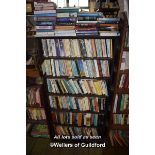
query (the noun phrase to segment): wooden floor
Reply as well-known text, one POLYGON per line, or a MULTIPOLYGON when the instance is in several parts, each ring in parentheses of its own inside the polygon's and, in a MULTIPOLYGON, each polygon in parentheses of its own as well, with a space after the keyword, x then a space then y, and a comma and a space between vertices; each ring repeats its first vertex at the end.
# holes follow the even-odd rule
POLYGON ((114 147, 98 148, 52 148, 48 145, 50 144, 49 139, 41 138, 37 138, 27 137, 26 140, 26 145, 27 143, 26 150, 26 155, 129 155, 129 151, 128 148, 124 148, 118 147, 119 148, 114 147))

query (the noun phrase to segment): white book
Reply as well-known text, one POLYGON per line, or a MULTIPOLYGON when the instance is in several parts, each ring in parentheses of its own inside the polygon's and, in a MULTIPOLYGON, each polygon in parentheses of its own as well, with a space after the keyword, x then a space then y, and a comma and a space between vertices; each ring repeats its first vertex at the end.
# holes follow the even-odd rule
POLYGON ((84 85, 84 84, 83 80, 79 80, 79 84, 80 83, 83 90, 84 94, 87 94, 87 91, 84 85))
POLYGON ((82 94, 82 91, 79 86, 77 81, 75 79, 74 83, 79 93, 82 94))
POLYGON ((48 50, 49 56, 52 56, 52 53, 50 45, 50 39, 46 39, 47 43, 48 50))
POLYGON ((116 94, 114 103, 113 112, 114 113, 116 113, 117 105, 118 99, 118 95, 116 94))
POLYGON ((99 77, 99 70, 98 69, 97 60, 94 60, 94 63, 96 71, 96 77, 99 77))
POLYGON ((56 10, 43 10, 35 11, 34 9, 34 14, 38 14, 51 13, 56 13, 56 10))
POLYGON ((52 53, 53 56, 56 56, 56 52, 55 41, 54 39, 50 39, 50 49, 52 53))
POLYGON ((36 32, 35 38, 36 37, 43 37, 54 36, 56 34, 53 32, 36 32))
POLYGON ((120 36, 120 32, 118 31, 101 31, 99 32, 100 36, 120 36))
POLYGON ((69 17, 69 13, 57 13, 57 17, 69 17))
POLYGON ((51 59, 51 65, 52 71, 52 75, 55 76, 55 66, 54 61, 55 60, 51 59))
POLYGON ((58 60, 56 60, 54 61, 56 70, 56 76, 60 76, 59 65, 59 64, 58 60))
POLYGON ((89 77, 88 69, 87 68, 86 61, 83 61, 84 72, 85 72, 86 77, 89 77))
POLYGON ((48 52, 46 39, 41 39, 43 52, 44 57, 48 57, 48 52))

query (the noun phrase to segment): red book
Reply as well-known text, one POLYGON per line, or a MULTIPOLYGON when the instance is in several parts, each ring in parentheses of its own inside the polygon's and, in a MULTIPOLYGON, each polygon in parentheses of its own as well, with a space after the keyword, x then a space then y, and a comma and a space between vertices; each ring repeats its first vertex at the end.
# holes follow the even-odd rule
POLYGON ((97 60, 98 68, 99 72, 99 76, 102 77, 102 72, 100 60, 97 60))

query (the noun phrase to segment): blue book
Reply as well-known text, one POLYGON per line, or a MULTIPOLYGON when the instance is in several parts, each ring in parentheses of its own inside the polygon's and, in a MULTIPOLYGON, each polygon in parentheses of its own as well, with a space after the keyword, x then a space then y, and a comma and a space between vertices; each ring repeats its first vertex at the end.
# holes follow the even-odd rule
POLYGON ((62 17, 64 18, 57 18, 57 22, 75 22, 76 20, 76 18, 62 17))
POLYGON ((54 30, 50 29, 37 29, 36 32, 54 32, 54 30))
POLYGON ((95 39, 96 47, 97 53, 97 57, 102 57, 102 53, 101 40, 99 39, 95 39))
POLYGON ((80 75, 82 76, 86 76, 85 75, 83 64, 82 60, 77 60, 78 62, 78 67, 80 71, 80 75))
POLYGON ((74 76, 79 76, 78 73, 76 66, 75 61, 71 61, 72 65, 72 70, 74 74, 74 76))
POLYGON ((60 55, 59 43, 59 39, 55 39, 56 54, 57 56, 61 56, 60 55))
POLYGON ((80 110, 79 103, 78 104, 78 99, 77 98, 73 98, 75 99, 76 106, 78 110, 80 110))
POLYGON ((99 12, 95 12, 97 13, 78 13, 78 16, 81 17, 89 17, 87 16, 92 17, 103 17, 103 13, 99 12))
POLYGON ((56 16, 56 13, 44 13, 40 14, 34 14, 34 17, 45 17, 56 16))
POLYGON ((64 76, 63 71, 63 60, 58 60, 59 68, 60 76, 64 76))
POLYGON ((47 22, 43 21, 37 21, 36 24, 38 26, 50 26, 54 25, 54 22, 46 21, 47 22))
POLYGON ((60 56, 65 56, 64 46, 63 43, 62 39, 59 39, 59 46, 60 52, 60 56))

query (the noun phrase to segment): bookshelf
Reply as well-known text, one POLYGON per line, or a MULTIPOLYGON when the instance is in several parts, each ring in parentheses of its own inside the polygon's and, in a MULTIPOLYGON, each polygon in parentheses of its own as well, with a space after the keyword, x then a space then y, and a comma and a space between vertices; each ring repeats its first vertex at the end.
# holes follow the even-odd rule
MULTIPOLYGON (((107 135, 108 108, 110 105, 111 91, 113 82, 114 70, 114 60, 118 51, 118 46, 120 35, 118 26, 119 22, 119 19, 109 19, 108 26, 102 23, 107 23, 107 19, 103 18, 103 14, 98 12, 94 13, 79 12, 79 8, 56 8, 55 4, 51 2, 45 2, 45 4, 34 3, 35 13, 28 16, 33 18, 35 24, 31 27, 36 31, 31 37, 35 39, 38 44, 39 71, 41 70, 40 74, 43 80, 43 85, 42 90, 43 94, 44 104, 39 107, 45 109, 46 121, 48 126, 49 134, 51 142, 55 141, 66 142, 90 142, 99 141, 105 142, 107 135), (101 137, 98 139, 91 138, 87 139, 58 139, 54 137, 59 135, 64 136, 92 136, 101 137), (108 29, 107 34, 103 33, 108 29), (44 15, 48 12, 47 16, 44 15)), ((29 119, 28 122, 43 123, 45 120, 35 120, 29 119)), ((28 106, 28 108, 38 108, 36 105, 31 106, 33 107, 28 106)))
POLYGON ((115 73, 115 77, 114 92, 112 98, 112 104, 110 124, 110 128, 109 135, 111 142, 112 146, 118 146, 116 145, 124 146, 128 147, 129 143, 129 96, 129 43, 128 39, 129 29, 128 20, 125 12, 122 12, 120 16, 121 16, 121 20, 120 24, 121 28, 121 44, 120 51, 118 54, 118 60, 116 63, 117 68, 115 73))
MULTIPOLYGON (((109 90, 112 82, 111 79, 112 74, 113 70, 111 71, 110 72, 110 76, 108 77, 82 77, 80 76, 76 77, 72 76, 73 77, 65 76, 54 77, 51 75, 46 75, 46 72, 43 76, 44 80, 45 94, 46 94, 45 99, 47 114, 48 121, 50 133, 50 137, 51 141, 65 141, 61 139, 54 139, 55 133, 56 135, 55 129, 56 131, 55 126, 62 126, 57 130, 65 129, 62 127, 72 128, 85 128, 96 128, 98 132, 98 135, 102 135, 102 139, 96 141, 104 141, 106 137, 106 125, 105 125, 108 118, 106 118, 108 102, 109 100, 110 92, 109 90), (83 94, 85 93, 79 94, 81 93, 76 94, 70 93, 57 93, 49 92, 48 90, 47 79, 50 79, 48 78, 55 80, 64 80, 66 79, 79 80, 83 79, 88 80, 102 80, 107 81, 107 86, 109 95, 108 96, 101 94, 101 95, 89 93, 83 94), (49 96, 56 97, 70 97, 79 98, 83 97, 90 98, 90 97, 97 98, 104 98, 106 101, 104 110, 100 110, 97 112, 91 111, 93 110, 82 111, 77 109, 73 110, 74 109, 68 109, 52 108, 50 104, 49 97, 49 96), (84 125, 82 121, 81 125, 75 124, 70 124, 67 122, 64 124, 63 124, 58 121, 59 122, 54 122, 54 119, 51 119, 51 113, 54 112, 58 114, 57 118, 58 116, 59 118, 59 113, 72 113, 79 114, 77 113, 86 114, 91 114, 104 115, 104 117, 100 125, 98 123, 97 126, 91 125, 84 125)), ((46 57, 42 56, 42 62, 44 62, 46 60, 51 60, 49 59, 58 60, 67 60, 65 61, 72 60, 80 59, 83 60, 92 60, 103 59, 108 60, 109 66, 113 64, 113 58, 93 57, 89 58, 90 57, 68 57, 70 58, 64 57, 46 57)), ((54 37, 46 37, 46 39, 54 39, 52 40, 59 39, 67 39, 71 38, 67 36, 65 37, 58 36, 54 37)), ((105 37, 97 36, 99 37, 95 37, 97 39, 111 39, 111 37, 105 37)), ((65 140, 69 142, 85 141, 85 140, 80 139, 76 140, 65 140)), ((113 41, 113 46, 115 43, 115 41, 118 41, 119 37, 112 37, 113 41)), ((41 45, 41 40, 41 39, 45 39, 44 37, 40 37, 38 38, 37 38, 41 45)), ((94 39, 94 38, 93 36, 89 36, 89 39, 94 39)), ((116 51, 114 47, 113 52, 113 56, 116 51)), ((88 37, 83 36, 83 39, 88 39, 88 37)), ((78 37, 74 37, 74 39, 79 39, 78 37)), ((93 140, 91 139, 90 139, 86 141, 91 141, 93 140)), ((43 49, 42 46, 41 49, 43 49)), ((43 55, 43 50, 42 53, 43 55)))
MULTIPOLYGON (((41 72, 39 66, 40 61, 40 57, 38 51, 38 44, 37 40, 33 37, 34 32, 30 30, 34 29, 33 10, 32 11, 32 12, 26 14, 26 62, 26 132, 27 136, 38 137, 44 137, 49 138, 47 126, 46 116, 44 108, 45 108, 44 104, 43 83, 41 76, 41 72)), ((29 4, 33 5, 33 2, 26 2, 29 4)))

